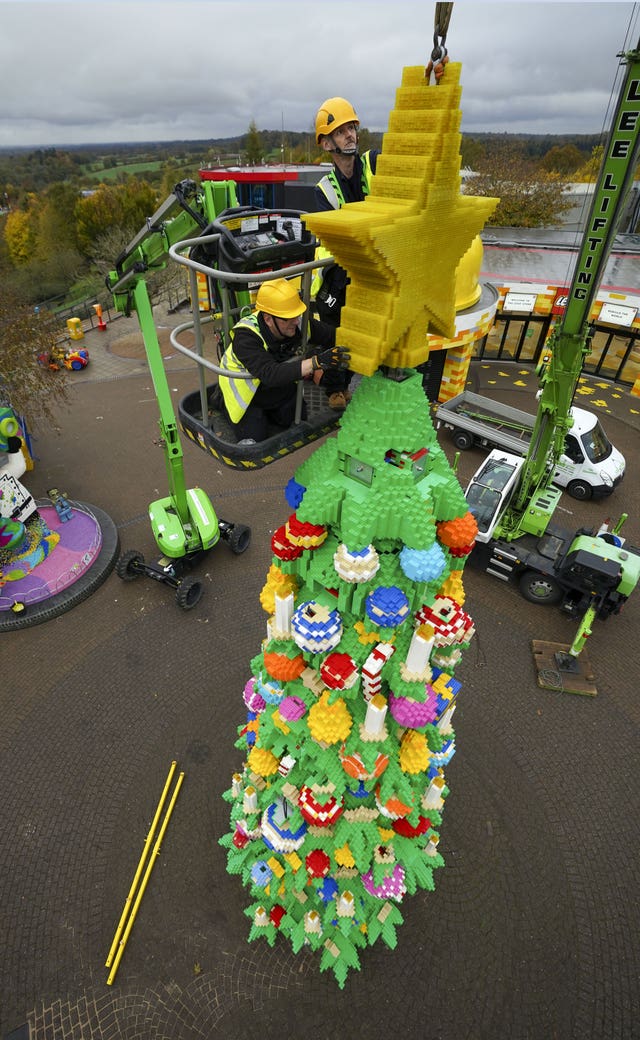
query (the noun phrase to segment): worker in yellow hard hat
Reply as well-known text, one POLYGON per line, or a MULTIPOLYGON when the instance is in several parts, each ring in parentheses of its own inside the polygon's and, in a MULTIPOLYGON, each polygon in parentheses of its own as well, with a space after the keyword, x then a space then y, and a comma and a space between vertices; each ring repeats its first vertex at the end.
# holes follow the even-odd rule
POLYGON ((317 112, 315 122, 316 141, 319 146, 332 159, 333 169, 318 182, 315 191, 316 210, 338 209, 346 203, 361 201, 370 193, 371 176, 375 173, 379 151, 369 150, 360 155, 358 151, 358 135, 360 123, 352 104, 344 98, 334 97, 324 101, 317 112))
POLYGON ((296 353, 301 344, 300 318, 306 309, 295 286, 283 277, 262 284, 258 290, 254 312, 238 321, 231 331, 231 342, 220 361, 220 367, 230 373, 241 372, 250 375, 250 379, 220 375, 219 383, 223 407, 237 434, 239 442, 255 442, 265 440, 279 429, 287 428, 295 421, 296 385, 301 378, 311 378, 314 372, 347 367, 350 356, 344 348, 335 346, 335 329, 313 320, 311 324, 311 340, 321 349, 311 356, 303 358, 296 353))
MULTIPOLYGON (((333 167, 315 186, 315 211, 337 209, 348 203, 362 201, 368 196, 379 153, 374 149, 358 154, 359 119, 352 103, 341 97, 333 97, 324 101, 316 113, 315 126, 317 144, 332 159, 333 167)), ((320 270, 312 290, 314 297, 314 312, 318 318, 337 327, 340 323, 341 308, 344 304, 348 280, 346 271, 336 263, 320 270)), ((351 372, 333 372, 322 376, 320 382, 326 393, 331 408, 344 408, 350 398, 349 386, 351 372)), ((330 255, 321 246, 317 256, 330 255)))

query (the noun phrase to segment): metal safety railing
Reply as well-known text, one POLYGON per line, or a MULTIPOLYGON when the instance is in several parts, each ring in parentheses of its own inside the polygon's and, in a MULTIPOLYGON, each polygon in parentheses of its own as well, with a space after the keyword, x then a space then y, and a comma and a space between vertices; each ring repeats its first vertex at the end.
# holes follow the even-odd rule
MULTIPOLYGON (((274 270, 257 273, 240 273, 222 270, 208 266, 183 254, 184 250, 203 245, 216 244, 222 236, 218 233, 181 241, 170 247, 169 255, 174 261, 188 268, 192 315, 191 319, 175 327, 170 333, 170 341, 174 349, 198 365, 199 388, 202 416, 207 414, 207 387, 205 377, 206 370, 218 376, 246 379, 253 378, 250 373, 230 372, 204 357, 203 325, 221 320, 224 342, 228 344, 230 331, 237 320, 243 316, 245 309, 231 306, 230 287, 237 286, 245 290, 250 286, 256 288, 263 283, 280 278, 301 278, 301 297, 307 308, 301 319, 301 355, 305 353, 309 340, 309 321, 311 298, 311 286, 314 272, 334 262, 332 257, 328 257, 291 265, 274 270), (202 314, 199 306, 197 273, 215 280, 219 285, 222 308, 220 315, 211 313, 202 314), (195 343, 194 351, 181 343, 179 337, 188 331, 193 332, 195 343)), ((301 422, 304 386, 301 380, 297 387, 295 423, 301 422)))

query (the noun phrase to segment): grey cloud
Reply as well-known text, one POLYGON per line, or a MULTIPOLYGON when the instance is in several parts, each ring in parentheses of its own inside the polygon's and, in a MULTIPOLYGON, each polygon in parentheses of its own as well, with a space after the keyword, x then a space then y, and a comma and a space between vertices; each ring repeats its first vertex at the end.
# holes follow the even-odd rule
MULTIPOLYGON (((232 136, 245 132, 252 119, 261 128, 309 131, 319 102, 338 93, 352 100, 365 126, 384 131, 403 65, 425 64, 431 51, 435 5, 419 0, 396 0, 395 4, 349 0, 189 0, 170 3, 153 0, 64 2, 0 1, 0 147, 232 136)), ((599 133, 615 78, 618 50, 637 44, 638 29, 624 42, 634 5, 630 3, 483 2, 466 0, 455 3, 448 42, 451 58, 463 64, 463 130, 599 133)))

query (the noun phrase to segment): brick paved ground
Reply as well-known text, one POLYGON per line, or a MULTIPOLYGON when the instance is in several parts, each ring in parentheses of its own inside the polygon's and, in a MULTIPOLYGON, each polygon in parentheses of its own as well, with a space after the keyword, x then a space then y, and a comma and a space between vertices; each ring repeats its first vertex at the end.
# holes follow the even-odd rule
MULTIPOLYGON (((219 545, 202 567, 207 593, 194 612, 180 612, 167 588, 142 580, 125 585, 113 574, 89 599, 64 615, 31 628, 0 634, 0 778, 2 783, 0 866, 0 1037, 15 1031, 34 1040, 174 1040, 344 1036, 380 1040, 394 1034, 438 1040, 627 1040, 640 1035, 639 864, 640 705, 637 688, 640 593, 620 617, 595 627, 589 650, 600 694, 592 700, 538 689, 530 646, 532 638, 571 642, 575 626, 556 611, 530 606, 514 591, 468 570, 467 604, 479 631, 458 674, 464 683, 456 723, 458 752, 448 770, 450 794, 440 842, 446 862, 434 892, 407 899, 396 952, 375 947, 341 993, 331 978, 318 974, 314 957, 291 955, 287 946, 248 945, 243 888, 226 873, 218 838, 227 828, 227 808, 220 798, 240 760, 233 744, 248 661, 257 652, 266 620, 257 600, 270 562, 269 535, 288 514, 282 491, 300 455, 250 475, 228 471, 189 445, 185 448, 187 481, 207 488, 221 517, 252 525, 253 546, 240 558, 219 545), (172 758, 185 771, 185 782, 114 985, 107 987, 104 961, 172 758)), ((78 377, 60 437, 40 435, 34 445, 39 458, 28 484, 37 497, 53 484, 109 513, 118 526, 122 546, 155 555, 145 507, 165 487, 164 462, 156 440, 156 407, 144 362, 115 350, 129 326, 88 336, 93 362, 78 377)), ((565 521, 572 526, 627 509, 629 540, 640 543, 637 401, 598 387, 607 430, 628 457, 628 479, 606 506, 562 500, 565 521)), ((476 372, 478 386, 497 378, 502 396, 527 395, 511 368, 501 377, 496 367, 476 372)), ((195 384, 181 357, 167 361, 175 401, 195 384)), ((471 452, 460 461, 463 478, 476 467, 479 456, 471 452)))

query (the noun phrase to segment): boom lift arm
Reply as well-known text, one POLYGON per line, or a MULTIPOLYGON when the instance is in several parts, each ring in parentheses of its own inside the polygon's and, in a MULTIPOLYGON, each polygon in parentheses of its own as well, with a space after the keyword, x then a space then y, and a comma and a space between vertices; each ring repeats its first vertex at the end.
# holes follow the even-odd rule
POLYGON ((174 588, 178 604, 185 609, 193 608, 200 598, 202 587, 198 580, 182 578, 185 569, 223 538, 237 554, 249 547, 250 530, 242 525, 232 525, 219 520, 206 493, 200 488, 186 489, 182 446, 153 316, 146 279, 150 273, 165 268, 170 248, 191 235, 207 232, 217 213, 237 204, 234 182, 207 183, 200 193, 193 181, 183 181, 175 187, 173 194, 164 202, 120 255, 107 278, 107 286, 113 294, 116 310, 128 315, 135 310, 139 321, 158 406, 161 441, 164 451, 169 490, 169 495, 150 504, 149 513, 155 540, 163 555, 157 564, 145 564, 143 555, 133 550, 122 557, 116 568, 120 577, 129 580, 143 573, 174 588))

